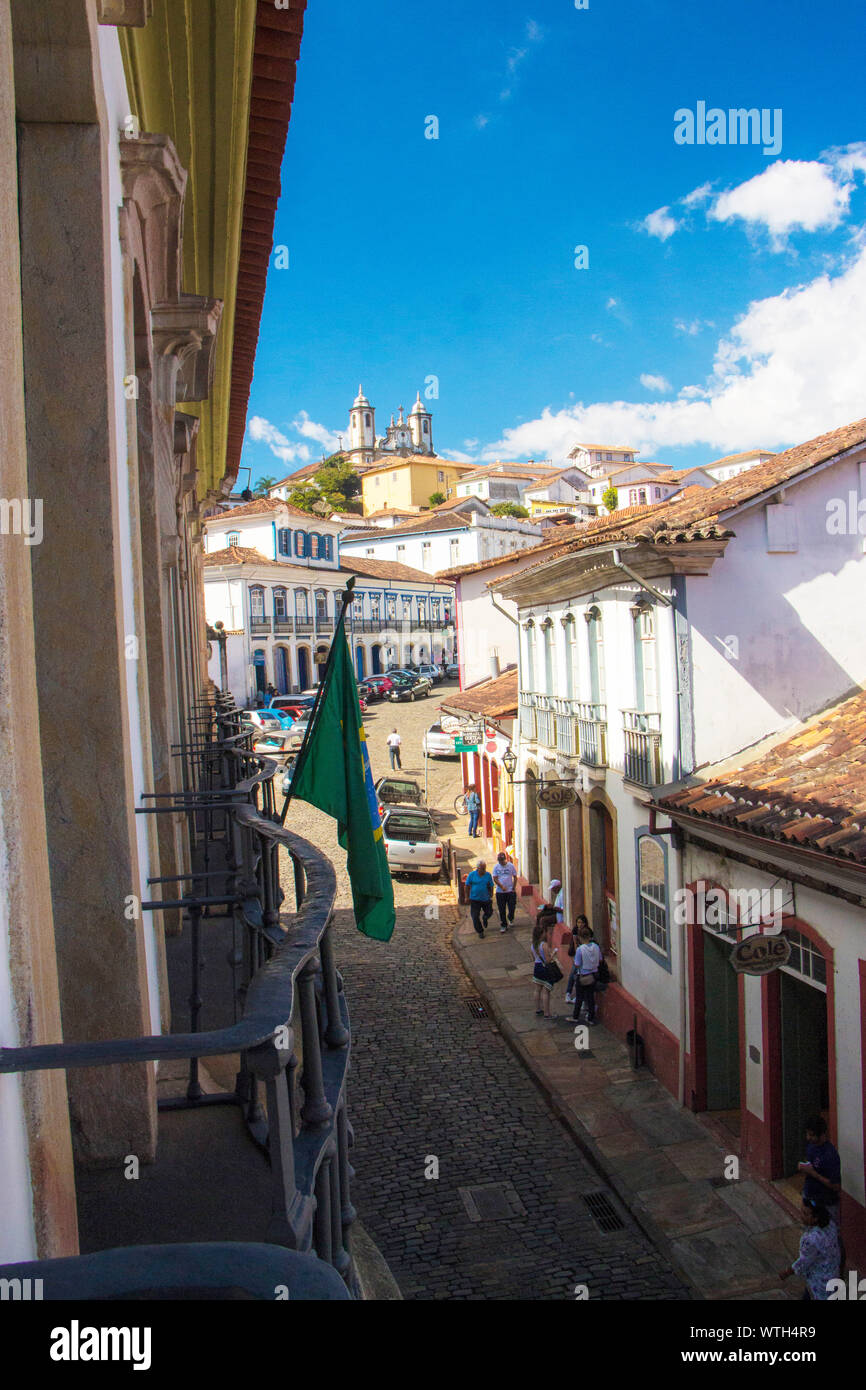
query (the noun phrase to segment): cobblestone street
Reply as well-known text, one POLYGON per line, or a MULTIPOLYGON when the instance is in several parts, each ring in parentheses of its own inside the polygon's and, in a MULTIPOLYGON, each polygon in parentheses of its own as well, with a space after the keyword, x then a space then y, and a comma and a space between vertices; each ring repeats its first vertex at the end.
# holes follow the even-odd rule
MULTIPOLYGON (((353 1029, 353 1065, 349 1096, 355 1134, 353 1199, 362 1222, 385 1256, 405 1298, 516 1299, 571 1299, 583 1283, 592 1299, 668 1299, 688 1296, 674 1272, 589 1164, 490 1020, 474 1017, 466 1000, 475 992, 450 943, 458 912, 447 885, 396 880, 397 927, 390 944, 369 941, 358 933, 351 918, 349 887, 332 820, 302 803, 292 803, 287 825, 331 854, 339 873, 335 949, 348 997, 353 1029), (603 1232, 582 1198, 602 1191, 609 1197, 623 1228, 603 1232), (460 1189, 487 1187, 472 1203, 460 1189)), ((450 685, 415 705, 372 705, 365 719, 375 778, 388 770, 385 738, 395 724, 403 739, 403 771, 423 781, 422 736, 450 685)), ((453 802, 460 785, 456 760, 429 761, 429 799, 445 839, 454 825, 453 802)))

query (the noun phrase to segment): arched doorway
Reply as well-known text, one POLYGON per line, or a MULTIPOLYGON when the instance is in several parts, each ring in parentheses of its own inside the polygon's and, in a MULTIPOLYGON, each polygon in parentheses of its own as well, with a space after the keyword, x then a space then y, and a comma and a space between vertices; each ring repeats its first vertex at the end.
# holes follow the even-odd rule
POLYGON ((539 884, 540 878, 538 808, 536 803, 537 781, 534 770, 527 768, 524 790, 524 805, 526 856, 526 877, 531 884, 539 884))
POLYGON ((321 681, 328 656, 328 646, 320 645, 316 647, 315 656, 315 663, 316 669, 315 680, 317 685, 321 681))
POLYGON ((555 878, 563 882, 562 861, 562 812, 558 810, 548 810, 543 813, 547 822, 548 868, 548 882, 555 878))
POLYGON ((274 650, 275 683, 280 694, 287 694, 289 689, 289 672, 288 653, 286 647, 278 646, 274 650))
POLYGON ((779 1054, 777 1144, 781 1159, 781 1177, 795 1175, 803 1155, 803 1139, 806 1122, 811 1115, 822 1114, 832 1130, 836 1127, 832 1103, 828 1016, 830 1012, 828 985, 833 970, 828 971, 828 961, 818 942, 796 928, 786 926, 783 930, 792 950, 787 964, 768 978, 769 1014, 775 1025, 773 1031, 779 1039, 779 1054))
POLYGON ((615 903, 615 846, 613 822, 610 813, 603 804, 596 802, 590 807, 589 818, 590 864, 590 919, 597 941, 602 944, 605 951, 617 950, 619 941, 611 940, 609 900, 615 903))
POLYGON ((363 679, 366 674, 366 656, 363 644, 358 643, 355 648, 356 672, 359 679, 363 679))
POLYGON ((267 682, 266 677, 266 655, 264 649, 256 649, 253 654, 254 675, 256 695, 264 697, 267 682))
POLYGON ((298 682, 299 690, 305 690, 309 688, 310 684, 310 664, 309 649, 305 646, 300 646, 297 650, 298 676, 298 682))
POLYGON ((372 646, 371 657, 372 674, 380 674, 382 671, 382 646, 377 643, 372 646))

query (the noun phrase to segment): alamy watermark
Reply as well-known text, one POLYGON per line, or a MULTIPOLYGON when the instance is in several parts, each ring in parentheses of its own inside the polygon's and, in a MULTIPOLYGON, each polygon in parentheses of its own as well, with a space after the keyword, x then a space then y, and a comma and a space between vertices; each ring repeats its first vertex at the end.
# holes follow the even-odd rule
POLYGON ((762 145, 764 156, 779 155, 782 148, 782 109, 733 108, 728 110, 712 107, 708 109, 705 101, 698 101, 694 112, 689 108, 678 108, 674 114, 674 141, 680 145, 762 145))
POLYGON ((673 895, 673 920, 678 926, 690 923, 720 928, 733 926, 758 928, 762 935, 779 935, 783 925, 785 894, 781 888, 724 888, 699 880, 696 884, 675 891, 673 895))
POLYGON ((0 535, 23 535, 28 546, 41 544, 43 537, 43 502, 41 498, 32 499, 28 498, 0 498, 0 535))

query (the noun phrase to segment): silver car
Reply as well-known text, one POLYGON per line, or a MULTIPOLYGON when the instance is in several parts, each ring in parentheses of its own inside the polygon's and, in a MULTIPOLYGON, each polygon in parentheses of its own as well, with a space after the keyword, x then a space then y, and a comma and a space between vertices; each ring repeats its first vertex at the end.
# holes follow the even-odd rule
POLYGON ((430 878, 438 878, 442 869, 444 849, 431 816, 425 809, 402 806, 386 811, 383 821, 383 836, 390 873, 408 873, 430 878))

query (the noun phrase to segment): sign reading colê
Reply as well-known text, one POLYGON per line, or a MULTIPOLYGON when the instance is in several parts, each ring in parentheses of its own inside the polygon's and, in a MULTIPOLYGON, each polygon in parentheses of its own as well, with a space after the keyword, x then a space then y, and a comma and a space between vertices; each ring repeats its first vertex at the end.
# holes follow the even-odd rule
POLYGON ((539 808, 550 810, 558 810, 574 805, 577 800, 577 794, 574 788, 570 785, 558 783, 545 783, 539 786, 536 793, 536 803, 539 808))
POLYGON ((764 975, 786 964, 790 956, 790 944, 784 935, 774 935, 754 934, 743 939, 733 947, 730 953, 730 962, 735 971, 755 975, 764 975))

